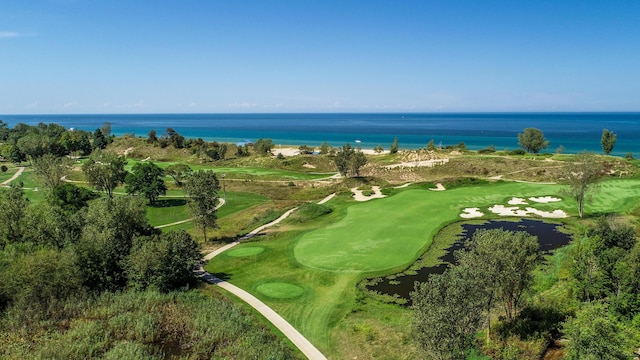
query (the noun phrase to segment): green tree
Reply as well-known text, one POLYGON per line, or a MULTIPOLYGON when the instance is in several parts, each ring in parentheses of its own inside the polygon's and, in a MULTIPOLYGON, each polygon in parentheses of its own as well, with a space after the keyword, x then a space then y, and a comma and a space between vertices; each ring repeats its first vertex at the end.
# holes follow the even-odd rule
POLYGON ((63 183, 63 178, 70 172, 72 165, 72 161, 65 157, 60 157, 50 154, 46 154, 33 160, 33 172, 37 179, 46 189, 51 190, 55 187, 63 183))
POLYGON ((207 145, 206 146, 206 155, 210 157, 211 159, 216 160, 224 160, 226 155, 227 149, 227 144, 223 143, 214 142, 207 145))
POLYGON ((341 175, 346 176, 352 174, 355 176, 359 176, 360 172, 360 168, 367 163, 367 159, 365 155, 361 151, 357 151, 348 143, 341 147, 341 148, 336 155, 334 161, 341 175))
POLYGON ((416 291, 412 293, 414 316, 413 322, 414 334, 426 358, 443 360, 456 359, 465 359, 474 342, 475 334, 482 322, 484 304, 478 294, 481 290, 471 276, 470 268, 463 266, 457 266, 447 270, 441 275, 431 275, 426 283, 416 283, 416 291))
POLYGON ((585 200, 587 200, 590 193, 595 192, 599 189, 599 183, 602 177, 602 167, 593 153, 584 152, 576 155, 572 160, 566 162, 563 171, 563 182, 566 186, 562 192, 575 200, 578 206, 579 217, 583 218, 585 200))
POLYGON ((148 138, 147 142, 151 144, 154 144, 158 142, 158 140, 156 130, 152 129, 153 130, 150 130, 148 134, 148 138))
POLYGON ((171 144, 172 144, 174 148, 179 149, 184 147, 184 144, 185 138, 177 132, 172 128, 167 128, 166 132, 166 136, 171 144))
POLYGON ((74 213, 83 208, 88 206, 88 201, 96 198, 97 194, 87 188, 77 186, 70 183, 64 183, 54 187, 51 196, 51 202, 56 205, 59 206, 68 213, 74 213))
POLYGON ((320 147, 319 152, 319 154, 324 155, 328 154, 329 152, 329 145, 325 142, 323 142, 320 147))
POLYGON ((11 184, 9 190, 0 191, 0 219, 3 219, 0 222, 0 249, 2 249, 9 243, 19 242, 23 241, 24 223, 25 215, 30 201, 24 197, 24 193, 22 189, 22 185, 17 185, 11 184))
POLYGON ((85 131, 79 130, 70 130, 63 133, 60 140, 60 144, 64 147, 68 154, 69 153, 79 154, 86 155, 92 152, 92 148, 91 143, 89 138, 89 134, 85 131))
POLYGON ((606 292, 606 281, 605 276, 600 267, 596 255, 597 250, 593 240, 588 238, 581 241, 572 253, 571 261, 572 260, 569 270, 572 277, 572 282, 579 299, 589 301, 595 298, 600 298, 604 296, 606 292))
POLYGON ((545 138, 543 132, 536 128, 525 128, 523 133, 518 133, 518 140, 519 146, 529 152, 536 154, 541 150, 545 149, 549 146, 550 142, 545 138))
POLYGON ((93 134, 92 145, 94 150, 95 149, 103 149, 107 147, 108 142, 107 138, 103 133, 101 129, 96 129, 93 134))
POLYGON ((150 204, 155 204, 157 201, 159 196, 166 194, 167 188, 164 181, 164 171, 152 162, 138 162, 133 167, 133 172, 126 175, 125 180, 127 192, 133 194, 144 194, 148 199, 150 204))
POLYGON ((195 280, 194 267, 201 259, 198 245, 189 234, 184 231, 180 231, 163 233, 158 236, 151 237, 137 238, 128 260, 128 273, 130 285, 138 289, 154 288, 164 292, 180 288, 195 280))
POLYGON ((21 151, 19 147, 15 145, 11 147, 9 154, 9 158, 12 163, 20 165, 22 162, 27 161, 27 156, 21 151))
POLYGON ((183 178, 188 175, 191 171, 191 169, 188 165, 184 164, 172 164, 165 169, 166 174, 173 178, 177 186, 181 187, 183 178))
POLYGON ((376 145, 378 146, 374 147, 374 152, 378 153, 379 154, 383 152, 384 150, 384 148, 380 145, 376 145))
POLYGON ((214 172, 200 170, 200 171, 193 172, 189 175, 184 183, 183 188, 187 196, 187 205, 194 219, 194 223, 202 230, 205 243, 207 240, 207 229, 217 227, 217 217, 216 210, 219 200, 217 192, 220 188, 217 176, 214 172))
POLYGON ((536 237, 524 232, 513 232, 500 229, 485 230, 483 229, 476 232, 467 247, 468 251, 461 251, 456 254, 459 265, 473 269, 474 281, 482 291, 477 295, 483 297, 486 308, 488 329, 487 334, 487 341, 490 336, 490 315, 495 301, 500 301, 506 318, 510 321, 517 314, 523 294, 529 287, 533 280, 533 271, 540 261, 540 255, 538 251, 539 245, 536 237))
POLYGON ((434 139, 432 139, 427 143, 426 148, 429 151, 433 151, 437 148, 435 148, 435 144, 434 139))
POLYGON ((8 128, 8 124, 3 121, 0 118, 0 142, 3 142, 9 139, 10 129, 8 128))
POLYGON ((615 134, 611 131, 607 129, 604 129, 602 133, 601 142, 602 147, 603 151, 606 155, 609 155, 613 149, 616 141, 617 135, 615 134))
POLYGON ((625 353, 624 341, 619 325, 609 318, 606 308, 601 304, 585 304, 576 314, 575 318, 568 319, 564 326, 563 330, 566 337, 570 340, 566 348, 566 360, 617 360, 630 359, 629 354, 625 353))
POLYGON ((85 224, 80 238, 75 246, 76 250, 78 265, 83 271, 83 283, 89 288, 96 291, 123 289, 127 282, 127 262, 135 237, 155 235, 158 231, 149 226, 146 216, 144 200, 140 198, 127 196, 110 199, 99 199, 91 203, 85 215, 85 224))
POLYGON ((390 154, 394 154, 398 152, 398 139, 399 138, 395 137, 393 142, 390 146, 389 148, 390 154))
POLYGON ((267 138, 268 139, 259 139, 254 143, 253 148, 255 152, 261 156, 263 156, 271 153, 271 151, 274 146, 273 142, 271 139, 267 138))
POLYGON ((299 154, 301 154, 308 155, 313 154, 314 150, 315 150, 314 147, 312 147, 305 145, 303 145, 299 147, 299 154))
POLYGON ((124 181, 127 173, 125 169, 126 161, 123 157, 111 152, 103 151, 98 149, 92 154, 82 167, 84 173, 90 184, 100 191, 105 191, 110 199, 114 189, 124 181))
POLYGON ((17 146, 20 150, 23 153, 32 161, 36 158, 40 157, 49 151, 51 140, 44 135, 39 133, 30 133, 18 139, 17 146))

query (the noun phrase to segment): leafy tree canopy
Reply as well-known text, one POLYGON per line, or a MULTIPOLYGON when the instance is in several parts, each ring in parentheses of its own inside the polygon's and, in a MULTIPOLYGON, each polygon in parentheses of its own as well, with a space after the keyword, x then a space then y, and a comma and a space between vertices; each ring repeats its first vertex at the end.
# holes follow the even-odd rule
POLYGON ((523 133, 518 133, 518 140, 519 146, 529 152, 537 154, 541 150, 546 149, 550 144, 549 140, 546 139, 542 131, 536 128, 525 128, 523 133))

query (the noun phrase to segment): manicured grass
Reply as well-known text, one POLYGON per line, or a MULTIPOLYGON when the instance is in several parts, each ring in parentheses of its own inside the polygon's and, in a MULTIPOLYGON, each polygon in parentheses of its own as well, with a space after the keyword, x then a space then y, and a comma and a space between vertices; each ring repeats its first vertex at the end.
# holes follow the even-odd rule
MULTIPOLYGON (((403 359, 415 356, 414 349, 410 344, 406 352, 396 352, 387 345, 376 345, 376 337, 387 337, 383 329, 393 329, 395 338, 405 345, 410 342, 410 314, 396 306, 379 304, 356 298, 356 285, 362 278, 395 272, 411 264, 430 244, 435 233, 446 224, 459 220, 462 209, 468 207, 478 207, 486 214, 485 218, 498 218, 485 210, 495 204, 505 204, 513 197, 553 196, 563 198, 561 202, 530 205, 541 210, 561 209, 573 216, 577 214, 575 202, 560 195, 561 186, 510 182, 461 187, 441 192, 436 192, 414 187, 400 190, 392 196, 359 204, 339 196, 327 204, 333 208, 333 212, 304 223, 289 222, 282 225, 287 231, 264 238, 259 243, 266 251, 252 256, 236 257, 223 254, 206 265, 207 270, 225 278, 256 296, 272 307, 306 336, 330 358, 370 357, 374 353, 355 349, 354 344, 366 344, 368 349, 378 349, 388 359, 403 359), (294 299, 272 298, 260 291, 260 286, 271 283, 294 284, 304 288, 305 293, 294 299)), ((586 207, 587 215, 596 212, 626 211, 632 209, 640 198, 640 180, 610 180, 602 184, 602 189, 586 207)), ((256 242, 238 245, 234 251, 248 247, 256 247, 256 242)))
MULTIPOLYGON (((147 206, 146 212, 149 223, 153 226, 163 225, 188 219, 191 217, 184 198, 161 197, 155 206, 147 206)), ((218 210, 217 214, 218 218, 223 218, 250 207, 266 202, 268 198, 260 194, 241 192, 227 192, 227 203, 218 210)), ((173 226, 166 229, 173 230, 191 228, 192 224, 190 226, 178 228, 173 226)), ((178 193, 182 194, 181 190, 171 191, 172 195, 178 193)), ((219 196, 224 196, 221 192, 219 196)))
MULTIPOLYGON (((442 192, 424 190, 411 190, 403 191, 394 196, 349 206, 346 216, 338 222, 303 235, 295 247, 294 252, 296 259, 305 266, 332 271, 355 272, 377 272, 406 266, 424 251, 437 231, 445 224, 459 218, 460 211, 466 207, 485 207, 497 204, 505 204, 512 196, 531 196, 556 195, 559 190, 557 186, 525 184, 519 183, 502 183, 483 186, 462 187, 442 192)), ((552 204, 554 208, 567 208, 571 206, 564 202, 552 204)))
MULTIPOLYGON (((192 170, 211 170, 219 174, 226 174, 227 180, 232 179, 250 179, 254 177, 264 180, 311 180, 325 178, 333 174, 322 174, 307 172, 288 171, 279 169, 255 167, 218 167, 207 165, 200 165, 188 164, 192 170)), ((164 162, 152 161, 157 165, 163 169, 179 162, 164 162)), ((128 159, 127 170, 131 171, 133 165, 141 161, 133 159, 128 159)))
POLYGON ((262 247, 258 246, 247 246, 249 247, 244 247, 231 250, 226 253, 228 256, 237 257, 242 257, 258 255, 266 250, 262 247))
POLYGON ((293 284, 281 282, 272 282, 263 284, 257 287, 258 291, 266 296, 277 299, 286 299, 295 298, 300 296, 305 293, 305 289, 299 286, 293 284))

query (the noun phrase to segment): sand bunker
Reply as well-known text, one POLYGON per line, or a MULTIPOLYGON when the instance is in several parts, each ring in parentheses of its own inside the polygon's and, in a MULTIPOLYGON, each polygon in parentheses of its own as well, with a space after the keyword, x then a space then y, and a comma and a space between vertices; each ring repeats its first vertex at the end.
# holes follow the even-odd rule
POLYGON ((429 190, 436 191, 445 191, 446 189, 441 183, 437 183, 436 186, 436 188, 429 188, 429 190))
POLYGON ((520 198, 515 197, 508 201, 509 206, 510 205, 526 205, 528 204, 525 199, 521 198, 520 198))
POLYGON ((530 197, 529 200, 540 203, 544 203, 557 202, 561 201, 561 199, 549 196, 544 196, 546 197, 530 197))
POLYGON ((372 186, 372 190, 374 191, 374 195, 368 196, 363 195, 363 190, 359 190, 356 188, 349 189, 354 193, 354 199, 357 201, 366 201, 378 198, 382 198, 387 197, 380 192, 380 187, 378 186, 372 186))
POLYGON ((522 209, 516 206, 512 207, 507 207, 503 205, 495 205, 489 208, 490 211, 498 215, 503 216, 513 216, 524 217, 532 215, 535 215, 546 218, 565 218, 569 216, 562 210, 555 210, 551 212, 539 210, 534 208, 528 207, 526 209, 522 209))
POLYGON ((484 216, 484 214, 478 210, 481 210, 478 208, 464 208, 462 214, 460 214, 460 217, 467 219, 471 218, 475 218, 484 216))

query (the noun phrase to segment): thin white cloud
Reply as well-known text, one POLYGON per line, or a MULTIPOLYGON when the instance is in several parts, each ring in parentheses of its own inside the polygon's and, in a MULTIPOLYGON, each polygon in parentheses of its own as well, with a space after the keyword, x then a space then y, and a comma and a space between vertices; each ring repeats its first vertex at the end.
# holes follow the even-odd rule
POLYGON ((133 104, 133 107, 137 108, 141 108, 146 106, 145 102, 142 100, 138 101, 137 103, 133 104))
POLYGON ((18 32, 14 31, 0 31, 0 39, 19 38, 24 37, 35 36, 35 34, 23 33, 18 32))
POLYGON ((64 108, 69 108, 78 107, 79 105, 79 103, 75 102, 68 102, 63 105, 64 108))
POLYGON ((238 103, 239 102, 233 103, 231 103, 227 106, 234 108, 253 108, 257 106, 257 104, 255 103, 251 103, 244 101, 246 102, 238 103))
POLYGON ((8 31, 0 31, 0 38, 13 38, 20 37, 20 35, 18 32, 8 31))
POLYGON ((40 105, 39 104, 38 102, 35 102, 31 103, 27 105, 26 104, 26 108, 31 109, 36 108, 40 105))

